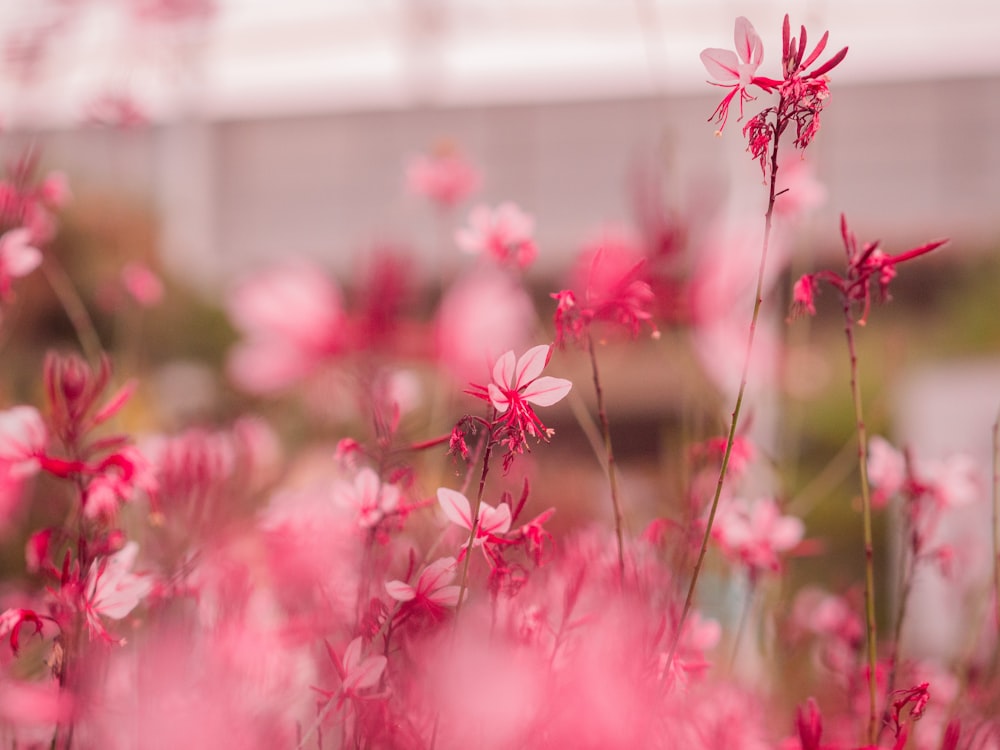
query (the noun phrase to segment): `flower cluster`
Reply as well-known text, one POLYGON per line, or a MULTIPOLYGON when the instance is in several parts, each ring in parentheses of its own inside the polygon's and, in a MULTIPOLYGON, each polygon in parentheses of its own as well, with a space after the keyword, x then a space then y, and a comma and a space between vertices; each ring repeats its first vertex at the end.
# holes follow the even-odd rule
POLYGON ((945 244, 948 240, 936 240, 895 255, 890 255, 882 251, 878 241, 866 243, 860 247, 854 234, 849 228, 845 217, 841 215, 840 227, 847 260, 847 267, 844 276, 829 270, 804 275, 796 281, 793 291, 792 314, 796 315, 805 313, 816 315, 815 298, 820 281, 825 281, 837 290, 846 314, 856 311, 856 320, 861 325, 865 324, 871 305, 873 280, 877 281, 877 298, 883 301, 889 299, 888 287, 896 275, 896 268, 898 264, 925 254, 945 244))

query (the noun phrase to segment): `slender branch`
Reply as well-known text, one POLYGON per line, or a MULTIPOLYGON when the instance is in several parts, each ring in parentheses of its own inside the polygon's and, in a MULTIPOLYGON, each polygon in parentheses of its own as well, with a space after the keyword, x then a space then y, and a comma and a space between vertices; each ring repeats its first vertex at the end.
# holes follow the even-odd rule
POLYGON ((465 551, 458 598, 455 608, 455 623, 457 631, 458 616, 460 612, 468 585, 468 575, 474 542, 478 531, 479 515, 487 477, 493 444, 492 428, 485 436, 485 445, 482 468, 476 499, 472 511, 472 520, 469 538, 465 551))
MULTIPOLYGON (((771 234, 776 193, 777 161, 780 137, 784 127, 780 119, 773 129, 769 182, 769 196, 765 219, 765 225, 755 291, 755 299, 747 339, 739 386, 718 478, 699 552, 692 575, 680 618, 674 632, 663 675, 669 674, 678 646, 685 622, 693 605, 694 594, 704 560, 728 469, 748 381, 748 375, 753 346, 762 300, 764 278, 771 234)), ((785 101, 782 97, 777 108, 778 113, 784 110, 785 101)))
POLYGON ((598 416, 602 434, 613 509, 618 555, 619 581, 623 583, 625 569, 623 531, 623 514, 621 506, 617 477, 616 462, 613 453, 609 422, 606 411, 593 339, 588 330, 586 341, 591 364, 593 380, 597 402, 598 416))
POLYGON ((994 610, 997 628, 1000 633, 1000 529, 998 529, 998 516, 1000 516, 1000 411, 992 428, 992 445, 993 449, 992 462, 992 524, 994 591, 994 610))
POLYGON ((858 372, 858 359, 853 330, 854 321, 851 312, 851 301, 845 296, 844 301, 845 328, 850 358, 850 382, 858 439, 858 458, 862 495, 863 532, 865 563, 865 595, 866 641, 869 693, 869 718, 867 730, 868 744, 874 745, 876 741, 877 727, 876 668, 877 646, 877 630, 875 612, 873 534, 871 500, 867 469, 867 434, 863 413, 858 372))
POLYGON ((90 316, 70 277, 54 257, 47 253, 42 264, 42 270, 53 291, 58 299, 75 331, 81 347, 87 358, 92 362, 98 362, 102 349, 101 342, 90 316))

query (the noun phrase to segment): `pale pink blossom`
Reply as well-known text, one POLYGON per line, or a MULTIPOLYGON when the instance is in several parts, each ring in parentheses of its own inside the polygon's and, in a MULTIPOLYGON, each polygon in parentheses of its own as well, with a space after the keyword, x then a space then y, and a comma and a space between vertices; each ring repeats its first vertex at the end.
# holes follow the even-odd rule
POLYGON ((413 193, 427 198, 443 208, 451 208, 460 203, 479 188, 481 181, 480 174, 461 152, 451 148, 443 148, 431 154, 414 156, 407 165, 406 178, 408 187, 413 193))
POLYGON ((437 560, 423 568, 414 586, 399 580, 388 581, 385 585, 387 594, 397 601, 424 608, 432 612, 444 607, 453 607, 457 604, 461 586, 451 584, 457 573, 455 557, 446 557, 437 560))
POLYGON ((237 286, 227 301, 228 314, 245 338, 230 354, 227 369, 235 382, 247 391, 265 393, 285 389, 315 372, 327 360, 342 350, 345 336, 344 316, 340 291, 318 268, 301 263, 271 269, 248 279, 237 286))
POLYGON ((23 477, 37 473, 40 467, 40 459, 47 445, 48 437, 45 423, 36 408, 29 406, 17 406, 0 413, 0 465, 13 477, 23 477))
POLYGON ((379 654, 363 657, 363 643, 360 636, 351 641, 345 650, 342 662, 337 665, 342 680, 341 695, 339 701, 341 705, 346 698, 358 698, 360 693, 370 690, 377 685, 387 665, 387 658, 383 655, 379 654))
POLYGON ((782 515, 778 505, 772 498, 763 498, 751 503, 744 500, 732 500, 721 506, 712 529, 712 535, 728 557, 746 566, 752 574, 767 571, 776 571, 781 569, 781 554, 794 548, 802 541, 805 531, 804 523, 798 517, 782 515))
POLYGON ((535 319, 534 304, 522 286, 508 274, 477 274, 463 277, 445 292, 437 317, 436 340, 439 359, 457 382, 464 383, 474 379, 507 349, 519 349, 527 344, 535 319))
POLYGON ((525 405, 529 403, 539 406, 550 406, 562 400, 572 388, 572 384, 569 380, 548 376, 540 377, 542 371, 551 357, 551 347, 547 345, 540 345, 530 349, 520 357, 516 359, 513 351, 508 351, 498 359, 493 368, 493 380, 487 387, 490 402, 500 414, 504 414, 510 409, 514 410, 531 409, 525 405))
POLYGON ((873 504, 877 507, 883 506, 902 489, 906 481, 907 472, 905 459, 902 453, 895 450, 889 442, 880 436, 874 436, 869 440, 867 462, 868 479, 876 491, 873 495, 873 504))
POLYGON ((26 276, 38 267, 42 261, 42 252, 32 244, 32 232, 26 228, 20 228, 6 231, 0 238, 0 300, 8 299, 11 294, 12 279, 26 276))
POLYGON ((338 481, 334 489, 334 496, 340 504, 357 514, 358 524, 363 528, 372 528, 397 509, 400 498, 400 490, 398 486, 382 482, 374 470, 366 467, 358 471, 352 482, 338 481))
MULTIPOLYGON (((510 506, 503 502, 496 508, 487 503, 480 502, 479 515, 473 546, 478 546, 508 532, 511 526, 511 513, 510 506)), ((470 503, 464 494, 444 487, 437 490, 438 502, 448 520, 466 530, 471 532, 473 528, 473 517, 470 503)))
POLYGON ((702 51, 700 57, 710 76, 714 79, 713 84, 732 89, 718 106, 710 119, 716 119, 719 123, 719 133, 724 127, 728 117, 728 109, 734 98, 738 98, 741 118, 743 114, 743 104, 753 99, 747 90, 754 81, 756 72, 763 60, 763 43, 748 18, 741 16, 736 19, 734 30, 735 51, 716 48, 709 48, 702 51))
POLYGON ((460 248, 469 254, 490 255, 502 265, 512 265, 522 269, 527 267, 537 255, 537 248, 533 239, 534 227, 534 219, 512 203, 503 203, 493 210, 482 204, 471 211, 469 218, 469 226, 456 231, 455 240, 460 248))
POLYGON ((124 287, 137 303, 144 307, 151 307, 159 304, 162 300, 164 292, 163 284, 159 277, 146 265, 138 262, 130 262, 124 266, 121 272, 121 280, 124 287))
POLYGON ((93 563, 88 573, 85 585, 86 599, 84 606, 91 634, 114 641, 104 627, 101 618, 106 617, 115 620, 123 619, 149 594, 153 587, 153 581, 150 576, 133 574, 131 570, 135 562, 139 549, 135 542, 129 542, 116 554, 93 563))

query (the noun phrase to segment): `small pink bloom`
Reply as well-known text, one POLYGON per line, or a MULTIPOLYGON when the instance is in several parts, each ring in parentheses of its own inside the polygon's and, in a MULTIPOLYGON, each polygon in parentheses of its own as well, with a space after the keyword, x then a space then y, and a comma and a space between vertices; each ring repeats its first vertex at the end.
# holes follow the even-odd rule
POLYGON ((121 276, 122 284, 131 296, 143 307, 152 307, 162 301, 164 291, 163 284, 159 277, 144 264, 133 262, 128 264, 122 269, 121 276))
POLYGON ((460 586, 451 584, 457 574, 455 557, 446 557, 429 564, 420 574, 414 586, 399 580, 388 581, 385 586, 388 594, 397 601, 423 607, 432 612, 444 607, 454 607, 458 601, 460 586))
POLYGON ((868 479, 876 490, 873 496, 873 504, 877 507, 882 507, 903 488, 907 477, 906 461, 902 453, 895 450, 888 441, 879 436, 873 436, 869 442, 867 464, 868 479))
POLYGON ((40 461, 48 442, 47 431, 43 420, 36 408, 29 406, 18 406, 0 413, 0 464, 6 464, 6 469, 12 477, 22 477, 36 473, 40 467, 40 461))
POLYGON ((0 614, 0 638, 10 637, 10 644, 12 651, 16 654, 20 647, 20 631, 26 625, 34 626, 34 634, 41 634, 44 625, 38 614, 32 610, 19 608, 11 608, 0 614))
POLYGON ((42 252, 32 245, 31 230, 24 228, 8 230, 0 238, 0 301, 10 297, 12 279, 26 276, 42 263, 42 252))
POLYGON ((138 553, 138 545, 134 542, 129 542, 122 550, 93 564, 88 574, 85 589, 87 598, 84 605, 91 634, 115 641, 105 630, 100 617, 120 620, 127 616, 153 588, 153 580, 147 576, 134 574, 130 572, 138 553))
POLYGON ((347 698, 358 698, 360 693, 374 688, 378 683, 387 665, 387 660, 385 656, 380 654, 363 658, 363 643, 361 637, 357 637, 345 649, 342 663, 336 664, 342 680, 341 694, 337 705, 342 705, 347 698))
POLYGON ((488 254, 504 266, 508 264, 524 269, 533 261, 537 254, 537 248, 533 239, 534 219, 512 203, 502 203, 495 210, 481 204, 470 213, 468 227, 456 231, 455 239, 460 248, 469 254, 488 254))
POLYGON ((713 84, 731 89, 709 119, 719 122, 719 133, 724 128, 728 117, 728 110, 734 98, 738 98, 741 119, 743 115, 743 104, 753 99, 746 89, 754 82, 756 72, 763 59, 763 47, 761 39, 748 19, 742 16, 736 19, 734 33, 736 52, 717 48, 710 48, 703 50, 700 56, 703 63, 710 76, 714 79, 713 84))
POLYGON ((451 148, 443 148, 432 154, 415 156, 411 159, 407 167, 406 174, 408 187, 413 193, 426 197, 443 208, 451 208, 460 203, 479 188, 481 181, 479 173, 465 158, 461 153, 451 148))
MULTIPOLYGON (((484 542, 493 541, 497 536, 509 532, 511 524, 511 513, 509 504, 502 503, 496 508, 482 501, 479 510, 479 516, 473 546, 481 546, 484 542)), ((439 504, 448 519, 453 523, 471 532, 473 528, 473 520, 470 502, 462 493, 446 488, 438 488, 437 495, 439 504)))
POLYGON ((806 528, 800 518, 792 516, 782 516, 777 504, 773 499, 765 498, 751 504, 745 501, 733 501, 721 507, 712 530, 712 535, 719 543, 726 555, 748 567, 752 573, 781 570, 780 554, 796 547, 802 540, 806 528))
POLYGON ((363 528, 372 528, 397 509, 400 497, 399 487, 381 481, 375 471, 367 467, 360 470, 355 477, 353 483, 338 482, 334 491, 339 502, 355 511, 358 515, 358 523, 363 528))
POLYGON ((339 289, 318 268, 301 263, 272 269, 257 275, 238 285, 227 301, 228 313, 236 326, 246 338, 229 354, 228 372, 237 384, 251 392, 264 393, 282 390, 309 376, 331 357, 344 349, 345 323, 339 289))
POLYGON ((563 399, 572 388, 572 383, 565 379, 547 376, 539 377, 551 356, 551 347, 547 345, 539 345, 529 350, 515 361, 514 351, 509 351, 499 358, 493 367, 493 382, 487 386, 490 401, 499 413, 504 414, 509 410, 531 409, 525 405, 529 403, 539 406, 550 406, 563 399))

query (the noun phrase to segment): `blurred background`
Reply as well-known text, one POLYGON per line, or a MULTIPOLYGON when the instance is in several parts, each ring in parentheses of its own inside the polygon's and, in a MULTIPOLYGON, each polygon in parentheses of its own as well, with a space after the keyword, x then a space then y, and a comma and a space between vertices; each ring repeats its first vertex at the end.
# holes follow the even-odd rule
MULTIPOLYGON (((988 466, 990 426, 1000 395, 1000 48, 1000 9, 988 0, 727 1, 723 0, 118 0, 1 1, 0 154, 7 161, 32 148, 45 168, 65 170, 74 196, 63 220, 59 251, 97 308, 103 268, 138 259, 166 278, 169 303, 130 335, 167 393, 171 381, 190 398, 201 375, 176 363, 220 363, 234 336, 218 307, 219 297, 245 273, 291 257, 310 257, 342 280, 350 279, 373 246, 405 246, 426 286, 439 274, 456 274, 465 262, 450 238, 468 207, 444 219, 406 188, 406 165, 415 155, 443 148, 459 148, 484 176, 478 201, 514 201, 535 217, 539 259, 527 275, 543 318, 583 242, 607 225, 647 229, 652 217, 703 239, 688 244, 695 254, 715 229, 758 232, 767 198, 759 166, 746 154, 735 114, 720 139, 707 119, 725 91, 709 86, 698 54, 706 47, 732 48, 734 17, 746 15, 764 40, 763 74, 777 76, 782 15, 807 26, 814 41, 830 29, 829 53, 850 45, 848 59, 834 71, 822 130, 807 154, 812 207, 787 235, 796 258, 778 279, 768 325, 785 344, 781 386, 762 378, 752 428, 769 456, 781 457, 786 476, 783 492, 816 530, 848 538, 843 556, 857 566, 855 516, 845 511, 856 485, 845 349, 832 293, 815 322, 783 325, 791 276, 841 259, 838 216, 843 212, 862 241, 882 239, 889 253, 945 235, 953 240, 946 250, 901 269, 892 305, 875 311, 860 345, 871 429, 919 446, 929 455, 968 450, 988 466)), ((722 430, 732 382, 704 377, 704 354, 679 348, 680 334, 630 351, 608 348, 607 391, 626 481, 653 498, 683 477, 684 436, 707 437, 722 430)), ((26 346, 42 346, 62 334, 53 314, 20 331, 26 346)), ((581 359, 561 371, 586 385, 589 372, 581 359)), ((572 418, 566 413, 555 420, 574 454, 572 418)), ((114 323, 97 321, 103 333, 115 341, 114 323)), ((856 570, 831 574, 850 581, 856 570)))

